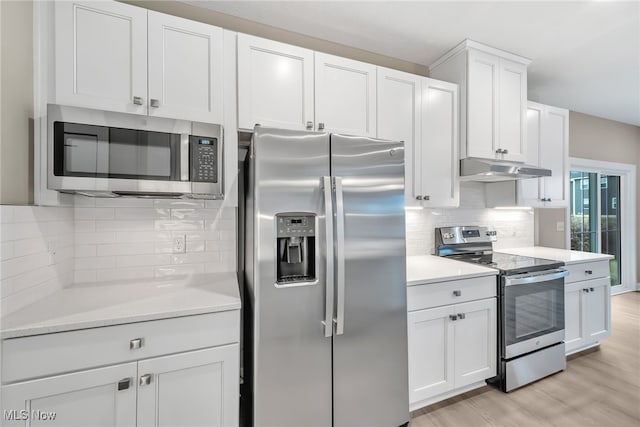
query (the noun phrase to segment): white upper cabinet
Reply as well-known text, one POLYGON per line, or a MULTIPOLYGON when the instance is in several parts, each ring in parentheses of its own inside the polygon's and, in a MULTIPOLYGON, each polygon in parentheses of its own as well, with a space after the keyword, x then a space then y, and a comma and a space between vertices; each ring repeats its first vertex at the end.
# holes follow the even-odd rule
POLYGON ((306 49, 244 34, 238 34, 238 127, 242 129, 253 129, 255 124, 297 130, 314 129, 314 106, 313 51, 306 49))
POLYGON ((55 103, 121 112, 147 114, 147 10, 117 2, 64 2, 55 2, 55 103))
POLYGON ((430 76, 436 78, 460 84, 461 158, 471 157, 519 162, 526 162, 526 113, 527 75, 526 68, 530 61, 525 58, 469 40, 465 40, 430 66, 430 76))
POLYGON ((352 135, 376 137, 376 65, 369 64, 322 53, 315 52, 315 107, 316 129, 352 135))
POLYGON ((394 70, 378 67, 377 104, 377 138, 405 141, 405 202, 406 206, 448 207, 459 206, 458 167, 458 102, 457 85, 394 70))
POLYGON ((222 123, 223 98, 222 93, 222 29, 217 27, 160 13, 148 11, 148 81, 149 115, 213 123, 222 123))
POLYGON ((377 134, 379 138, 391 140, 403 141, 405 149, 405 206, 421 206, 421 201, 416 200, 417 195, 422 194, 421 183, 421 172, 422 166, 415 155, 417 147, 421 142, 422 81, 424 77, 395 70, 378 67, 377 83, 377 134))
POLYGON ((532 102, 529 102, 527 112, 527 163, 551 170, 552 175, 548 177, 522 180, 518 182, 518 204, 523 206, 542 207, 567 207, 568 199, 567 195, 569 182, 568 173, 568 136, 569 114, 568 110, 532 102))
POLYGON ((458 174, 459 155, 458 122, 459 113, 458 104, 458 86, 455 84, 424 78, 422 85, 421 143, 417 145, 416 155, 417 165, 416 169, 420 171, 420 194, 424 207, 459 207, 459 189, 458 174))
POLYGON ((220 28, 159 13, 114 1, 55 2, 55 90, 54 103, 110 111, 148 115, 195 121, 221 123, 223 103, 222 92, 222 32, 220 28))

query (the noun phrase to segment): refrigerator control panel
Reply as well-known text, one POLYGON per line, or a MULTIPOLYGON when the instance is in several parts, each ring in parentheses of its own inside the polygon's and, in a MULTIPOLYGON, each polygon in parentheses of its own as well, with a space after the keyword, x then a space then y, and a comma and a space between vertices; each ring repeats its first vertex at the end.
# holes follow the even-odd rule
POLYGON ((279 214, 276 216, 277 220, 277 237, 290 237, 315 236, 315 215, 305 214, 279 214))

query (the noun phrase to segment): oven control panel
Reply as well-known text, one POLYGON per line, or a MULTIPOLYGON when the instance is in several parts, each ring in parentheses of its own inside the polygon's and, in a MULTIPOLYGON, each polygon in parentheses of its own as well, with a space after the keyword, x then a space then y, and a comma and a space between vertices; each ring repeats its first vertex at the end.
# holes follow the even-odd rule
POLYGON ((436 229, 436 240, 445 245, 469 243, 489 243, 497 241, 497 232, 491 227, 469 226, 457 226, 455 227, 444 227, 436 229))

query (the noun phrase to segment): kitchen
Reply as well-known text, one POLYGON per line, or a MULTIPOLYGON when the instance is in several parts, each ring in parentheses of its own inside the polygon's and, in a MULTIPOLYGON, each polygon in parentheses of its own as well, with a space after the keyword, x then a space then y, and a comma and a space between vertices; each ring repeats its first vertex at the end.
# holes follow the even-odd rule
MULTIPOLYGON (((250 377, 243 377, 251 347, 251 308, 254 304, 245 287, 235 284, 237 268, 256 245, 246 245, 252 215, 243 200, 251 191, 251 174, 237 173, 251 143, 273 128, 305 133, 309 128, 329 137, 330 153, 339 152, 339 134, 404 141, 404 215, 407 235, 400 236, 407 253, 405 322, 389 338, 397 339, 408 325, 408 360, 405 392, 395 393, 412 424, 472 425, 474 408, 491 421, 501 412, 517 412, 529 400, 576 390, 575 382, 561 383, 577 367, 614 364, 630 351, 615 340, 626 336, 638 351, 637 330, 616 329, 617 313, 637 310, 633 292, 611 298, 607 278, 613 275, 608 256, 531 248, 538 246, 568 248, 572 160, 584 158, 634 166, 633 173, 621 176, 627 190, 636 184, 640 134, 634 110, 602 105, 620 111, 616 121, 603 119, 605 112, 589 115, 566 110, 574 106, 551 95, 561 87, 541 84, 535 68, 537 57, 509 47, 508 40, 486 46, 461 29, 419 64, 350 47, 349 43, 278 29, 276 12, 269 23, 259 23, 259 6, 193 2, 3 3, 0 12, 2 20, 2 363, 3 409, 21 409, 30 404, 58 413, 60 425, 131 425, 216 425, 235 425, 250 412, 238 396, 246 397, 250 377), (570 273, 554 300, 564 299, 564 351, 570 355, 562 372, 505 394, 485 385, 512 357, 501 356, 500 287, 495 286, 498 270, 435 256, 451 234, 459 244, 481 244, 492 250, 561 261, 570 273), (177 180, 161 192, 188 194, 181 198, 160 197, 144 175, 159 175, 121 151, 118 174, 138 176, 135 180, 65 176, 56 182, 54 141, 64 148, 101 129, 133 129, 150 140, 158 132, 176 136, 175 147, 197 134, 202 176, 177 180), (503 172, 475 170, 470 181, 463 158, 489 158, 553 171, 551 177, 485 182, 503 172), (458 62, 481 58, 477 73, 461 79, 458 62), (500 153, 481 151, 474 140, 488 139, 500 153), (213 169, 218 186, 198 191, 213 169), (493 92, 503 83, 512 92, 502 98, 493 92), (447 410, 462 409, 463 418, 448 418, 447 410), (182 409, 186 401, 198 409, 186 415, 182 409), (220 123, 223 133, 203 126, 220 123), (505 74, 487 72, 490 63, 505 74), (97 128, 73 130, 77 123, 97 128), (45 352, 51 362, 40 363, 45 352)), ((323 203, 313 207, 283 206, 276 211, 293 224, 317 224, 295 235, 277 235, 286 244, 285 265, 309 259, 303 243, 315 238, 316 275, 334 276, 320 267, 336 256, 335 271, 349 269, 350 169, 333 176, 334 164, 316 176, 329 178, 323 203), (344 200, 346 244, 324 250, 324 237, 338 233, 338 200, 344 200), (342 178, 344 199, 337 198, 337 178, 342 178)), ((624 404, 609 412, 583 411, 600 424, 632 425, 637 419, 637 371, 620 369, 610 375, 630 377, 607 391, 624 404)), ((623 255, 621 275, 631 290, 636 290, 635 215, 621 216, 623 255)), ((583 13, 628 16, 626 29, 638 32, 637 4, 581 3, 573 5, 583 13)), ((321 340, 339 342, 332 313, 316 324, 321 340)), ((278 367, 298 368, 287 338, 275 352, 278 367)), ((303 408, 312 400, 301 394, 268 401, 274 406, 303 408)), ((533 415, 555 424, 548 413, 573 410, 570 403, 554 406, 549 402, 533 415)), ((359 279, 346 279, 345 338, 349 331, 350 295, 359 279)), ((283 391, 284 377, 277 383, 256 383, 255 390, 283 391)), ((277 409, 261 413, 263 394, 255 393, 257 416, 278 416, 277 409)), ((366 418, 356 420, 344 421, 334 418, 335 425, 376 425, 366 418)), ((622 206, 635 204, 636 190, 619 195, 622 206)), ((297 425, 290 423, 255 419, 255 425, 297 425)), ((311 291, 321 286, 283 287, 277 290, 311 291)), ((517 413, 511 424, 537 421, 517 413)), ((332 423, 309 418, 296 424, 324 425, 332 423)), ((294 24, 292 4, 280 15, 294 24)), ((576 11, 566 5, 555 12, 571 17, 576 11)), ((401 195, 380 205, 391 212, 401 195)), ((323 296, 340 304, 338 279, 334 297, 323 296)), ((595 391, 593 402, 610 401, 595 391)), ((391 270, 404 278, 403 264, 391 270)), ((474 10, 498 13, 489 5, 474 10)), ((257 151, 255 165, 268 156, 257 151)), ((601 378, 592 378, 595 385, 607 387, 601 378)), ((325 395, 331 412, 331 386, 325 395)), ((344 387, 364 387, 357 380, 344 387)), ((74 166, 73 155, 61 159, 74 166)), ((286 175, 286 167, 269 169, 286 175)), ((637 356, 625 363, 637 367, 637 356)), ((319 380, 314 388, 328 387, 319 380)))

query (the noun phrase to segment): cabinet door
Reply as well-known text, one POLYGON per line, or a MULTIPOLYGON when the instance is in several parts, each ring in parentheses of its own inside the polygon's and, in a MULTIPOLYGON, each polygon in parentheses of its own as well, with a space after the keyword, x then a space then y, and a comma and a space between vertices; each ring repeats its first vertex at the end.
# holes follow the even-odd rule
POLYGON ((454 385, 454 378, 453 329, 450 325, 449 315, 453 315, 453 306, 447 306, 430 309, 408 312, 409 389, 410 403, 416 403, 452 389, 454 385))
POLYGON ((424 206, 433 207, 457 207, 459 202, 458 166, 459 162, 458 116, 458 85, 424 78, 422 86, 422 134, 420 143, 416 145, 416 169, 420 169, 420 188, 424 206))
POLYGON ((55 103, 113 111, 140 114, 146 114, 147 80, 147 10, 118 2, 61 1, 55 3, 55 103))
POLYGON ((315 107, 316 129, 350 135, 376 137, 376 66, 361 62, 316 52, 315 57, 315 107))
POLYGON ((238 426, 239 364, 239 345, 234 344, 140 361, 138 365, 138 410, 137 427, 197 426, 238 426))
POLYGON ((499 108, 498 126, 499 146, 504 152, 502 158, 509 161, 524 162, 526 158, 526 132, 527 84, 527 69, 525 65, 506 60, 500 58, 499 83, 499 108))
POLYGON ((242 129, 253 129, 255 124, 280 128, 298 130, 312 129, 314 120, 313 75, 313 51, 244 34, 238 34, 238 127, 242 129))
MULTIPOLYGON (((567 164, 568 160, 568 127, 569 115, 568 110, 546 106, 543 119, 542 134, 540 141, 540 166, 551 170, 553 176, 542 178, 543 197, 546 199, 545 206, 552 207, 562 207, 567 205, 568 198, 567 197, 569 181, 567 164)), ((528 162, 532 161, 527 157, 528 162)), ((531 143, 527 140, 527 144, 531 143)))
POLYGON ((88 426, 99 427, 136 426, 136 362, 50 377, 3 386, 2 391, 3 426, 37 426, 84 427, 88 426), (12 419, 8 419, 6 411, 18 411, 8 414, 12 419), (24 415, 30 416, 31 422, 25 420, 24 415))
POLYGON ((491 298, 456 305, 454 315, 458 316, 454 323, 455 371, 454 377, 456 388, 471 384, 492 377, 496 375, 497 352, 497 323, 496 298, 491 298))
POLYGON ((583 323, 583 318, 585 317, 583 301, 583 297, 584 289, 583 282, 577 282, 565 285, 565 351, 569 353, 583 346, 585 341, 583 323))
POLYGON ((394 70, 378 67, 377 76, 377 109, 378 113, 377 128, 377 134, 379 138, 405 142, 405 206, 420 206, 421 202, 415 198, 421 194, 421 175, 422 167, 419 158, 415 155, 422 141, 420 136, 421 98, 421 83, 424 78, 419 76, 394 70))
MULTIPOLYGON (((543 118, 545 113, 545 107, 540 104, 529 102, 527 110, 527 150, 526 155, 528 164, 540 166, 540 157, 543 118)), ((518 180, 516 184, 518 189, 518 204, 522 206, 540 207, 545 205, 541 198, 545 197, 541 194, 542 178, 526 179, 518 180)))
POLYGON ((149 115, 194 121, 222 123, 223 98, 222 93, 222 29, 209 25, 155 12, 148 11, 148 47, 149 115))
POLYGON ((585 313, 586 317, 583 321, 585 329, 584 335, 588 341, 595 342, 607 337, 611 334, 611 324, 610 277, 583 282, 585 288, 588 288, 589 292, 584 294, 585 304, 585 313))
POLYGON ((492 159, 501 157, 495 152, 499 147, 496 133, 498 100, 498 89, 497 89, 500 59, 495 56, 470 49, 468 56, 467 121, 467 157, 475 157, 492 159))

